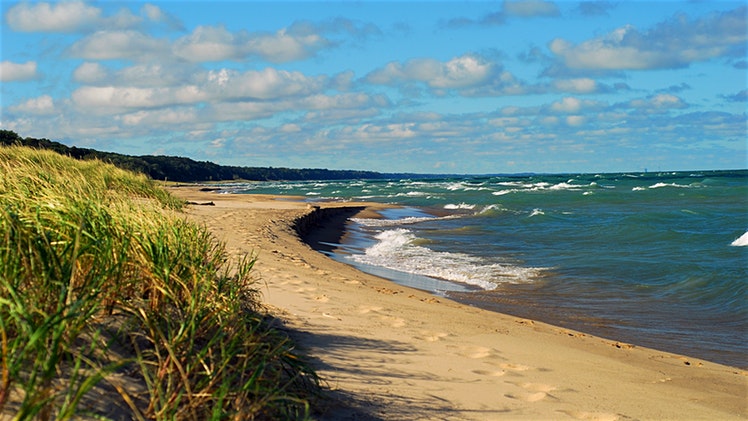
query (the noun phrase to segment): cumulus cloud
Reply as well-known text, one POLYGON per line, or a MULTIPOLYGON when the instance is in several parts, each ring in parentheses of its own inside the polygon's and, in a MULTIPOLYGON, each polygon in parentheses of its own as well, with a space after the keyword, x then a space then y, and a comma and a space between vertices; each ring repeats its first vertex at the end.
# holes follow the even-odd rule
POLYGON ((103 30, 94 33, 76 42, 70 47, 69 52, 72 56, 89 60, 114 60, 118 59, 131 60, 143 60, 150 59, 156 56, 163 56, 168 50, 168 41, 154 38, 142 32, 134 30, 103 30))
POLYGON ((182 22, 177 18, 172 15, 165 12, 157 6, 150 4, 145 4, 141 9, 141 15, 145 16, 147 20, 166 24, 170 28, 176 30, 184 30, 182 22))
POLYGON ((252 37, 244 47, 245 55, 257 55, 268 61, 276 63, 280 63, 304 59, 313 56, 320 50, 331 44, 328 40, 316 33, 300 34, 289 33, 283 29, 273 34, 263 34, 252 37))
POLYGON ((370 83, 383 85, 398 86, 405 84, 406 89, 411 89, 413 84, 425 85, 434 93, 440 95, 450 92, 456 92, 461 95, 468 96, 487 96, 510 95, 527 93, 529 88, 511 74, 503 69, 500 63, 496 62, 475 54, 467 54, 456 57, 444 62, 428 58, 417 58, 402 62, 391 62, 379 69, 373 71, 365 76, 364 80, 370 83))
POLYGON ((9 61, 2 61, 0 64, 0 81, 5 82, 27 81, 36 79, 39 76, 37 72, 37 63, 34 61, 28 61, 24 63, 17 63, 9 61))
POLYGON ((11 111, 36 115, 50 115, 56 112, 52 97, 48 95, 44 95, 37 98, 32 98, 16 106, 10 107, 11 111))
POLYGON ((9 26, 16 31, 29 32, 74 32, 91 27, 100 19, 102 14, 99 8, 87 5, 82 1, 72 1, 57 3, 32 3, 22 2, 10 8, 6 14, 6 21, 9 26))
POLYGON ((650 96, 646 98, 634 99, 623 104, 623 106, 650 112, 664 112, 673 109, 681 109, 689 107, 680 97, 670 94, 663 93, 650 96))
POLYGON ((164 23, 173 29, 182 29, 181 23, 174 17, 164 12, 157 6, 150 4, 145 4, 141 9, 140 16, 135 15, 128 8, 121 8, 110 16, 105 16, 102 9, 77 0, 75 1, 30 3, 26 2, 19 3, 9 8, 6 14, 6 22, 14 30, 24 32, 46 32, 63 33, 86 32, 99 29, 131 29, 147 21, 164 23))
POLYGON ((554 87, 558 90, 563 92, 586 93, 590 93, 598 91, 598 85, 596 81, 592 79, 588 78, 577 78, 573 79, 567 79, 557 80, 553 82, 554 87))
POLYGON ((585 111, 598 110, 604 108, 605 104, 601 102, 592 100, 581 99, 574 97, 566 97, 558 101, 552 103, 546 108, 553 113, 570 114, 575 114, 581 111, 585 111))
POLYGON ((120 120, 125 126, 145 126, 157 129, 168 130, 175 126, 194 125, 204 121, 204 116, 200 116, 196 109, 184 107, 176 107, 172 108, 159 110, 139 110, 122 116, 120 120))
POLYGON ((202 62, 232 60, 243 60, 254 57, 258 57, 270 62, 279 63, 304 59, 312 56, 331 43, 319 34, 311 32, 295 33, 282 29, 274 33, 259 33, 251 34, 245 31, 231 32, 222 26, 199 26, 190 34, 177 40, 173 46, 174 54, 183 59, 194 62, 202 62))
POLYGON ((704 61, 719 57, 736 57, 745 55, 747 37, 746 6, 722 13, 716 13, 700 19, 691 20, 684 15, 678 15, 643 32, 631 25, 626 25, 599 37, 576 44, 561 38, 556 38, 549 43, 549 48, 562 66, 568 69, 581 69, 610 71, 627 70, 663 69, 685 67, 694 62, 704 61))
MULTIPOLYGON (((193 75, 191 83, 178 83, 179 79, 163 80, 161 84, 140 84, 135 82, 140 78, 151 73, 169 75, 158 66, 135 66, 118 71, 110 80, 123 85, 114 85, 84 86, 77 89, 70 96, 77 107, 96 113, 118 113, 124 110, 142 108, 148 109, 170 106, 192 105, 207 102, 239 101, 244 100, 261 101, 276 100, 291 97, 306 97, 322 91, 327 88, 328 77, 319 76, 307 76, 299 72, 291 72, 268 68, 263 70, 242 72, 226 69, 207 71, 193 75)), ((102 74, 101 68, 94 65, 85 65, 75 71, 81 78, 89 77, 97 78, 102 74)))
POLYGON ((327 22, 317 23, 298 21, 287 27, 274 32, 259 32, 251 33, 247 31, 231 32, 223 26, 199 26, 190 34, 180 38, 173 45, 174 54, 183 59, 194 62, 233 60, 237 61, 257 58, 274 63, 283 63, 300 60, 315 56, 323 49, 332 47, 338 44, 334 39, 334 34, 344 34, 355 39, 363 39, 382 33, 374 24, 360 24, 345 18, 338 18, 327 22))
POLYGON ((73 71, 73 80, 80 83, 91 84, 98 84, 106 81, 108 77, 108 73, 105 67, 98 63, 92 62, 84 62, 73 71))

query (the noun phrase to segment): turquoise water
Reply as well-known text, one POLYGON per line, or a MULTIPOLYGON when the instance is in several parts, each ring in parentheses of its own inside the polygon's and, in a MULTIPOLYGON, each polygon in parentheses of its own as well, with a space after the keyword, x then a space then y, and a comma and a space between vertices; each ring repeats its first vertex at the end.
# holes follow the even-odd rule
POLYGON ((265 183, 236 186, 241 192, 303 195, 312 200, 352 200, 391 203, 404 206, 384 213, 384 220, 354 219, 349 225, 350 235, 332 257, 387 278, 487 309, 536 319, 614 339, 747 368, 748 303, 746 294, 748 259, 748 171, 666 173, 460 177, 442 179, 265 183))

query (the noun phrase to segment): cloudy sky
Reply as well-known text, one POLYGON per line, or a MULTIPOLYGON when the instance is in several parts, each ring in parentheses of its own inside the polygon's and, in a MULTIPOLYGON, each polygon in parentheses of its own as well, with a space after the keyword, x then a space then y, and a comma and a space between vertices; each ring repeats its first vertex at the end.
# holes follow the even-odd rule
POLYGON ((598 172, 746 168, 748 46, 745 2, 693 1, 345 1, 303 2, 193 1, 3 2, 0 126, 24 136, 45 137, 71 145, 130 154, 168 154, 232 165, 302 167, 432 173, 598 172))

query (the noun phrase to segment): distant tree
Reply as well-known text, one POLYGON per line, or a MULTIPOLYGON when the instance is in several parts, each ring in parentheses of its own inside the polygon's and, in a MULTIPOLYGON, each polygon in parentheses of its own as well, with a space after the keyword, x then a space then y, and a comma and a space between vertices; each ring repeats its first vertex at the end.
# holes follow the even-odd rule
POLYGON ((25 138, 10 130, 0 130, 0 145, 19 145, 41 149, 47 149, 81 160, 100 160, 128 170, 143 173, 154 179, 182 182, 198 182, 216 180, 234 180, 241 179, 254 181, 287 180, 293 181, 304 180, 377 179, 399 177, 403 175, 385 174, 369 171, 314 169, 293 169, 287 168, 223 166, 207 161, 196 161, 185 157, 142 155, 144 156, 131 156, 85 148, 69 147, 61 143, 47 139, 25 138))

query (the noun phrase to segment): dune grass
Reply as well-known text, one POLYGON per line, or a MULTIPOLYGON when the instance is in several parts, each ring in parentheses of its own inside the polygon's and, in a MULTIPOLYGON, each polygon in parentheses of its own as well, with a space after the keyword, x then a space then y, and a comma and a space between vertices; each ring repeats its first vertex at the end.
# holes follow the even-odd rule
POLYGON ((296 354, 289 338, 270 327, 259 307, 259 292, 251 274, 253 256, 230 262, 224 248, 205 228, 185 220, 179 211, 182 204, 145 177, 100 162, 78 161, 52 153, 20 147, 0 147, 0 412, 16 419, 124 418, 133 419, 308 419, 310 398, 318 391, 318 380, 312 369, 296 354))

